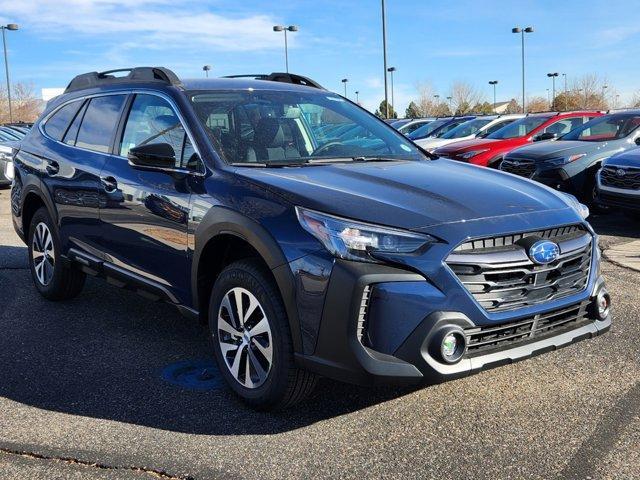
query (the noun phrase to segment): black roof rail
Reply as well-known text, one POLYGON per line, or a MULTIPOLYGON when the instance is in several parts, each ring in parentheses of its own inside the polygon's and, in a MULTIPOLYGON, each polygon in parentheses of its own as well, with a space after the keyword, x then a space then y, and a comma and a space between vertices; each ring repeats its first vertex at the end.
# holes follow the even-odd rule
POLYGON ((181 82, 177 75, 172 71, 164 67, 137 67, 133 68, 116 69, 102 72, 91 72, 79 75, 73 78, 65 90, 65 93, 105 85, 109 85, 136 82, 146 83, 153 82, 161 82, 169 85, 180 86, 181 82), (117 76, 112 74, 122 72, 130 72, 126 75, 117 76))
POLYGON ((307 86, 324 90, 326 89, 310 78, 300 75, 283 72, 275 72, 268 74, 253 74, 231 75, 222 78, 248 78, 294 84, 307 86))

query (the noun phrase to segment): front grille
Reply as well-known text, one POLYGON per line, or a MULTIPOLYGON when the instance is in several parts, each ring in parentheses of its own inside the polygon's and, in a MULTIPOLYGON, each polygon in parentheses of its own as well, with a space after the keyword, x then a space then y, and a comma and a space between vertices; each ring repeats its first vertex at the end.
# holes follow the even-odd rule
POLYGON ((493 312, 512 310, 542 303, 561 298, 583 291, 587 286, 592 254, 592 236, 582 225, 572 225, 535 232, 529 232, 511 235, 473 240, 460 245, 450 254, 446 261, 449 266, 466 288, 486 311, 493 312), (560 257, 550 264, 539 265, 531 261, 525 248, 516 242, 530 236, 546 239, 556 242, 560 248, 560 257))
POLYGON ((511 322, 493 326, 469 328, 465 330, 467 345, 466 356, 471 357, 486 354, 492 351, 506 349, 514 347, 521 343, 539 340, 546 336, 557 335, 565 331, 571 330, 592 322, 588 315, 589 302, 585 301, 579 304, 511 322))
POLYGON ((605 166, 600 173, 600 178, 602 185, 624 189, 636 190, 640 189, 640 168, 627 168, 612 166, 605 166), (618 174, 624 172, 623 176, 618 174))
POLYGON ((536 166, 534 161, 529 159, 504 159, 501 164, 500 167, 501 170, 507 172, 528 178, 532 177, 535 172, 536 166))

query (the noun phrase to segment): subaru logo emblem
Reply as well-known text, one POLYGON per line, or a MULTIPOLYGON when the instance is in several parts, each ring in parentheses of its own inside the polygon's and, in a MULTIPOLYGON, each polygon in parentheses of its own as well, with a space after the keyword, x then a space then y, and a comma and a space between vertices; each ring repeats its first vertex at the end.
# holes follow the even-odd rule
POLYGON ((616 173, 617 177, 624 177, 626 175, 626 171, 623 169, 620 168, 616 170, 616 173))
POLYGON ((514 166, 518 166, 520 165, 520 161, 516 160, 514 162, 513 160, 513 164, 514 166))
POLYGON ((529 256, 534 263, 541 264, 547 264, 556 260, 559 256, 559 248, 557 244, 553 242, 545 240, 541 240, 534 243, 529 250, 529 256))

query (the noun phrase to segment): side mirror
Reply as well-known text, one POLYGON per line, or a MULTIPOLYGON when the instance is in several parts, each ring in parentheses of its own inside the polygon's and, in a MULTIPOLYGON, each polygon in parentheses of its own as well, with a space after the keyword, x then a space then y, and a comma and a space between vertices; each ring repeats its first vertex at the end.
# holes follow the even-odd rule
POLYGON ((543 132, 533 137, 533 141, 542 141, 555 139, 559 136, 555 133, 549 132, 543 132))
POLYGON ((156 143, 152 144, 145 144, 134 147, 129 150, 128 157, 129 162, 133 165, 141 167, 165 169, 163 168, 175 168, 176 159, 173 147, 167 143, 156 143))

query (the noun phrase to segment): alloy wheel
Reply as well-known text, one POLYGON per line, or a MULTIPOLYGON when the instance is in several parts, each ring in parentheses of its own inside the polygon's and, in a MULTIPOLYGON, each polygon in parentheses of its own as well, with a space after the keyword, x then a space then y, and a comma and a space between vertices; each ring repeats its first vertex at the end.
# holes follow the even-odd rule
POLYGON ((260 387, 267 379, 273 360, 273 352, 272 335, 269 321, 258 299, 249 291, 240 287, 235 287, 228 291, 224 296, 219 309, 217 326, 218 330, 217 338, 222 356, 229 371, 236 381, 247 388, 254 389, 260 387))
POLYGON ((50 230, 44 222, 39 222, 35 229, 32 241, 32 259, 35 273, 38 280, 44 287, 50 283, 54 273, 55 262, 53 238, 50 230))

